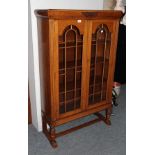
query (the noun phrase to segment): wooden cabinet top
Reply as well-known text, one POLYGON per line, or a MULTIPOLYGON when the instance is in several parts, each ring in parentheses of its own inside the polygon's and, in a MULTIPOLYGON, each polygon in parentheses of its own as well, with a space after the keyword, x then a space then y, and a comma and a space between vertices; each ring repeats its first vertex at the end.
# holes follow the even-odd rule
POLYGON ((107 10, 73 10, 57 9, 50 9, 46 10, 35 10, 35 15, 38 17, 36 18, 41 18, 58 19, 120 19, 122 17, 123 13, 121 11, 107 10))

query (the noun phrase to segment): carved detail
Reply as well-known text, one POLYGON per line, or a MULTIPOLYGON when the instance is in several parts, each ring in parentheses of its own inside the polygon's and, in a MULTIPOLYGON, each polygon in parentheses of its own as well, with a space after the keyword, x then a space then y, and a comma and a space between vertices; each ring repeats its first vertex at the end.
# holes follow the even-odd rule
POLYGON ((97 12, 82 12, 82 14, 86 17, 93 17, 97 16, 97 12))

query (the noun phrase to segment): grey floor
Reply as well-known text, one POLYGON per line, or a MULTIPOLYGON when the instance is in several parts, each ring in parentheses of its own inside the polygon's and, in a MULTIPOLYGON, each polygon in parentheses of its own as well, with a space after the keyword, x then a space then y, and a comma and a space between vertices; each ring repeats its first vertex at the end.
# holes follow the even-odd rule
MULTIPOLYGON (((28 139, 29 155, 125 155, 126 153, 126 88, 124 85, 121 90, 121 93, 118 99, 119 106, 113 108, 113 112, 114 114, 115 115, 111 117, 112 126, 107 126, 102 122, 97 123, 88 127, 84 128, 69 134, 59 138, 57 138, 58 148, 54 149, 52 148, 43 133, 38 133, 35 128, 31 125, 29 125, 28 130, 29 128, 28 139)), ((65 125, 61 126, 57 128, 57 131, 63 130, 70 127, 78 125, 93 118, 95 118, 96 117, 92 115, 87 117, 73 121, 65 125)))

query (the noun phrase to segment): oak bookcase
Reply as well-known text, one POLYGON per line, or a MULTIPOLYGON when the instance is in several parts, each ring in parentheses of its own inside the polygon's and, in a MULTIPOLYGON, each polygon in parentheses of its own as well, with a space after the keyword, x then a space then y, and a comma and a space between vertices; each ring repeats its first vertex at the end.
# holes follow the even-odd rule
POLYGON ((110 118, 112 106, 112 90, 115 62, 119 22, 122 15, 121 11, 85 10, 52 10, 34 10, 37 18, 38 32, 39 60, 40 76, 42 112, 43 131, 54 148, 57 147, 56 138, 99 121, 103 121, 108 125, 110 125, 110 118), (97 118, 91 121, 64 131, 57 133, 55 128, 58 126, 73 120, 86 116, 91 114, 95 114, 97 118), (105 117, 100 113, 98 113, 103 110, 105 110, 105 117))

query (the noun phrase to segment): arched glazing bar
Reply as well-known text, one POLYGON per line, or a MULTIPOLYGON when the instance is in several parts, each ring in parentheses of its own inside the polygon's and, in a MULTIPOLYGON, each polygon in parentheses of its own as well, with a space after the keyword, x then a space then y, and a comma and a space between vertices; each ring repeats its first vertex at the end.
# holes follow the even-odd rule
POLYGON ((105 76, 105 74, 107 66, 108 65, 106 60, 109 49, 110 45, 109 47, 110 35, 111 35, 107 26, 103 24, 102 24, 98 26, 95 32, 92 36, 92 50, 91 50, 93 57, 91 60, 91 65, 93 65, 92 72, 93 70, 93 74, 91 76, 90 74, 90 87, 91 87, 89 91, 90 99, 91 104, 95 104, 93 103, 99 102, 105 99, 105 90, 106 88, 104 80, 107 78, 107 72, 105 76), (104 92, 104 96, 103 94, 104 92), (92 76, 93 75, 93 78, 92 76))
MULTIPOLYGON (((64 65, 63 69, 64 73, 64 92, 61 92, 64 94, 64 98, 62 102, 64 105, 64 109, 62 113, 64 113, 75 109, 80 107, 76 104, 77 100, 79 100, 78 103, 79 104, 81 99, 78 95, 77 97, 77 89, 80 89, 78 88, 77 87, 77 75, 79 75, 79 72, 82 73, 80 72, 82 71, 77 71, 78 64, 79 66, 78 59, 78 52, 79 52, 78 48, 81 47, 82 47, 82 41, 81 41, 83 37, 84 36, 80 35, 79 29, 75 26, 73 25, 69 25, 64 29, 61 41, 62 41, 64 46, 60 47, 61 48, 63 49, 63 59, 64 65), (72 81, 68 83, 68 79, 72 81), (69 75, 70 73, 71 75, 71 76, 69 75), (69 94, 71 95, 68 95, 69 94)), ((59 75, 61 76, 60 73, 59 75)), ((82 63, 82 60, 81 61, 82 63)), ((81 92, 80 93, 81 95, 81 92)))
POLYGON ((66 60, 67 47, 66 49, 67 45, 67 40, 70 32, 74 32, 74 35, 75 39, 74 37, 75 41, 74 39, 75 43, 75 47, 76 45, 75 50, 75 65, 74 78, 75 78, 74 81, 74 109, 75 107, 76 90, 76 74, 77 60, 77 31, 74 29, 73 29, 72 25, 70 25, 70 29, 65 32, 65 113, 66 111, 66 99, 67 101, 66 92, 67 92, 66 85, 67 81, 66 80, 67 76, 66 78, 66 69, 67 65, 66 67, 66 62, 67 58, 66 60))

